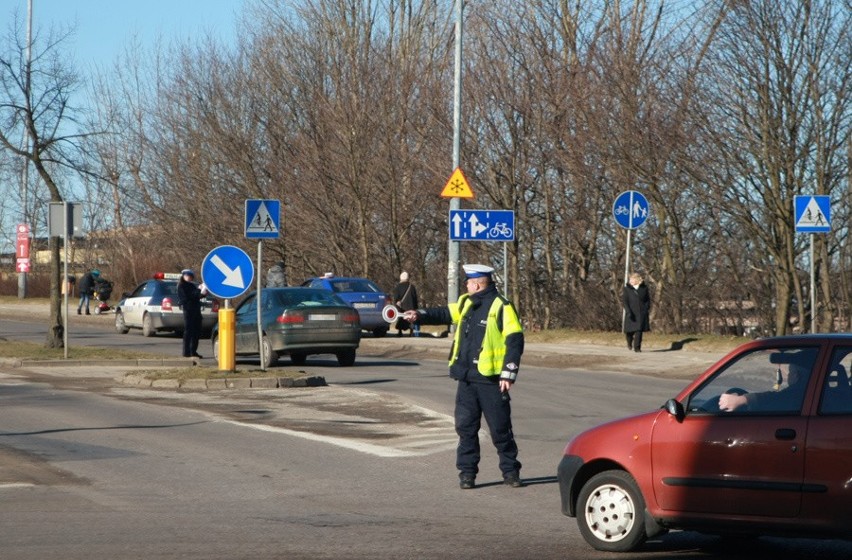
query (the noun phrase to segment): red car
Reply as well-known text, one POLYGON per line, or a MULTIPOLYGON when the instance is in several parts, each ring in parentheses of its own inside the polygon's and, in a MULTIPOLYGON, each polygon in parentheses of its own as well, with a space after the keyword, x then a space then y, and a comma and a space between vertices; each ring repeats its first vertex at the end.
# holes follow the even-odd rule
POLYGON ((827 334, 768 338, 746 343, 724 357, 657 411, 614 421, 586 431, 569 441, 558 469, 562 513, 576 519, 585 541, 598 550, 620 552, 633 550, 649 538, 674 528, 729 535, 770 535, 849 539, 852 522, 852 388, 848 373, 852 368, 852 334, 827 334))

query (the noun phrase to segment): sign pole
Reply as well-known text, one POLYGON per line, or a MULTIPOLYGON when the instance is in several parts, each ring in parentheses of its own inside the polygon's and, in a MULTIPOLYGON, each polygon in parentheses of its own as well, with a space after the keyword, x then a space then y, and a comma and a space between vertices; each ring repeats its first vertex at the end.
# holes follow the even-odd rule
MULTIPOLYGON (((454 64, 454 94, 453 99, 454 103, 453 118, 453 169, 458 169, 460 165, 461 110, 462 78, 462 64, 463 14, 464 0, 455 0, 455 41, 454 64)), ((447 298, 449 304, 455 303, 459 295, 459 285, 458 280, 460 247, 457 241, 450 240, 448 248, 448 272, 447 276, 448 284, 447 298)), ((450 210, 460 210, 460 201, 459 197, 452 197, 449 206, 450 210)))
MULTIPOLYGON (((637 191, 630 190, 619 193, 613 205, 613 215, 618 225, 627 230, 624 278, 622 288, 628 284, 630 270, 630 261, 632 241, 632 230, 642 226, 647 219, 650 208, 649 204, 644 195, 637 191)), ((626 320, 626 311, 622 306, 622 330, 623 332, 626 320)))
POLYGON ((829 195, 795 195, 794 201, 795 233, 810 233, 810 281, 811 333, 817 333, 818 328, 817 323, 816 288, 815 275, 815 248, 814 233, 829 233, 831 229, 831 203, 829 195))
POLYGON ((68 241, 70 226, 68 221, 69 217, 69 210, 68 201, 63 201, 63 215, 64 213, 63 228, 64 258, 63 274, 61 279, 62 285, 66 287, 64 295, 63 330, 63 335, 64 359, 68 359, 68 291, 67 287, 68 269, 68 241))
MULTIPOLYGON (((628 283, 630 267, 631 241, 632 233, 632 229, 628 229, 627 232, 626 251, 625 256, 625 263, 624 278, 622 288, 628 283)), ((623 333, 626 319, 626 311, 622 306, 622 331, 623 333)))
POLYGON ((810 280, 811 302, 811 333, 817 333, 817 314, 816 301, 815 278, 815 251, 814 247, 815 243, 814 239, 816 234, 812 233, 810 235, 810 280))
POLYGON ((263 241, 258 239, 257 260, 256 289, 256 310, 258 346, 260 358, 260 362, 261 370, 265 372, 266 368, 264 361, 263 350, 263 335, 261 319, 262 308, 261 310, 262 296, 261 291, 262 251, 263 241))

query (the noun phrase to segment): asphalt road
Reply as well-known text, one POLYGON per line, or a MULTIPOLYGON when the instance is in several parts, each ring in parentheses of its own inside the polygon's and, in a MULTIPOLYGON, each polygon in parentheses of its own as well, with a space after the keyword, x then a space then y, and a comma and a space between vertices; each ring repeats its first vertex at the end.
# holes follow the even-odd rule
MULTIPOLYGON (((611 365, 602 368, 526 366, 513 393, 513 413, 526 487, 518 489, 503 488, 490 442, 485 441, 478 489, 462 492, 457 486, 451 413, 454 385, 446 376, 446 363, 419 346, 443 341, 371 340, 379 347, 361 354, 354 368, 339 368, 332 359, 311 360, 301 369, 327 378, 329 388, 189 392, 143 389, 114 382, 119 372, 108 366, 24 370, 0 365, 0 549, 4 559, 179 558, 395 559, 414 558, 666 558, 819 558, 832 560, 852 557, 852 544, 836 541, 765 539, 732 542, 688 532, 674 532, 652 541, 636 554, 610 555, 592 551, 580 537, 575 521, 561 516, 554 475, 562 450, 570 435, 607 419, 659 406, 685 383, 682 379, 614 372, 611 365)), ((77 325, 73 344, 155 344, 163 350, 179 349, 177 338, 146 339, 138 334, 115 338, 98 325, 77 325)), ((43 326, 0 320, 0 337, 43 337, 43 326)), ((572 362, 577 349, 564 353, 549 351, 572 362)))

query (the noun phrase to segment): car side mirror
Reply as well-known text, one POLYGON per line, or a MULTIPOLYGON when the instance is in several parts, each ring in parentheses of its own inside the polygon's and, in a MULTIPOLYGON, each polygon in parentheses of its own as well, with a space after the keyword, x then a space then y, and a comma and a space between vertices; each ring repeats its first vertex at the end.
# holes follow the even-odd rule
POLYGON ((685 411, 683 406, 680 402, 675 399, 668 399, 665 404, 664 407, 669 414, 675 417, 678 422, 682 422, 685 417, 685 411))

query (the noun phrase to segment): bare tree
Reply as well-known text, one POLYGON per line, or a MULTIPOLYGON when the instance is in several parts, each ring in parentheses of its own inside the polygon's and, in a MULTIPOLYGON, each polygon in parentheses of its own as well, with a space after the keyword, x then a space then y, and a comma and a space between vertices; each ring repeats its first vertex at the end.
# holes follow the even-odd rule
MULTIPOLYGON (((791 311, 801 329, 808 325, 806 303, 809 299, 799 267, 806 239, 795 235, 793 196, 812 193, 833 195, 843 188, 849 170, 843 150, 849 135, 850 13, 841 2, 819 1, 796 3, 780 3, 768 1, 734 2, 720 30, 719 42, 709 62, 702 105, 706 131, 716 153, 716 162, 706 168, 709 191, 708 204, 717 205, 736 236, 758 240, 757 250, 750 254, 750 266, 763 271, 773 284, 774 333, 784 334, 789 329, 791 311)), ((827 263, 827 252, 822 248, 822 261, 827 263)), ((762 308, 770 308, 770 302, 763 301, 762 308)))
MULTIPOLYGON (((70 32, 33 36, 31 56, 27 56, 26 28, 17 16, 12 22, 5 38, 5 46, 0 54, 0 146, 15 156, 28 160, 48 190, 50 202, 62 202, 64 198, 56 178, 68 170, 76 171, 82 168, 77 156, 78 142, 83 135, 77 132, 67 132, 77 125, 77 111, 70 103, 70 97, 78 86, 78 75, 64 56, 63 46, 69 40, 70 32), (26 129, 30 141, 23 148, 18 142, 26 129)), ((64 331, 60 301, 60 271, 59 238, 51 237, 49 242, 51 255, 50 288, 51 310, 46 345, 54 348, 63 346, 64 331)))

